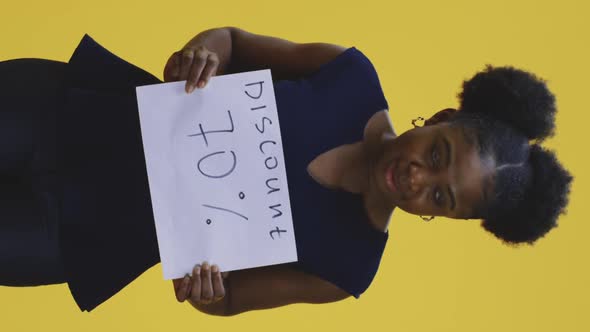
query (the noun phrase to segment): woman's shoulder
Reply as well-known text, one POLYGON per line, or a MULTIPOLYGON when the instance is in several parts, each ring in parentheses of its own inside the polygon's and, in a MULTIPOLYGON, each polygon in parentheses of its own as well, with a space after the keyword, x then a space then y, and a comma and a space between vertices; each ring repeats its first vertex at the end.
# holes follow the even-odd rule
POLYGON ((85 34, 77 45, 68 62, 68 72, 67 83, 69 87, 73 87, 91 90, 112 91, 134 91, 136 86, 159 83, 162 83, 159 79, 150 73, 127 61, 118 56, 100 44, 89 35, 85 34))
POLYGON ((331 60, 323 64, 314 72, 310 76, 311 79, 328 74, 334 74, 338 75, 340 73, 349 72, 353 74, 367 75, 368 74, 377 75, 376 69, 370 59, 361 51, 356 46, 352 46, 347 48, 343 48, 340 53, 331 60))
POLYGON ((384 95, 379 76, 373 62, 361 51, 354 46, 347 49, 341 53, 331 61, 323 65, 316 71, 308 77, 311 86, 314 90, 332 100, 335 98, 339 100, 348 107, 355 109, 360 108, 373 112, 380 110, 389 108, 388 103, 384 95))

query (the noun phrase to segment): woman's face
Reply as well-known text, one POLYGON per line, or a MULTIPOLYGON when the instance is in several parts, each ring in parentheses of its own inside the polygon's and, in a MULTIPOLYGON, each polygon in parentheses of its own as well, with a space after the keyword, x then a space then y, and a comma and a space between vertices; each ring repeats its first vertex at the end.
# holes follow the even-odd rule
POLYGON ((379 157, 374 165, 374 184, 387 202, 409 213, 426 216, 443 216, 466 219, 473 216, 475 208, 490 195, 492 174, 495 162, 490 158, 482 160, 474 143, 468 141, 461 127, 444 121, 409 130, 397 137, 386 141, 379 157))

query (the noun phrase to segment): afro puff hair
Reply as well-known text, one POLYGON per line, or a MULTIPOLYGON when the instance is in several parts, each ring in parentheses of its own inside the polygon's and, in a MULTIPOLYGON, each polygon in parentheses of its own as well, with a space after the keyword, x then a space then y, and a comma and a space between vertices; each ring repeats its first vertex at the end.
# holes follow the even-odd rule
POLYGON ((545 81, 528 72, 510 67, 494 67, 487 65, 485 70, 478 73, 471 79, 463 83, 463 91, 459 94, 460 104, 460 109, 465 112, 475 112, 487 114, 513 127, 530 139, 542 140, 553 135, 554 131, 554 120, 556 111, 555 98, 546 86, 545 81))
POLYGON ((554 96, 548 89, 544 81, 531 73, 511 67, 493 67, 488 65, 485 69, 463 83, 463 89, 459 94, 460 110, 450 121, 470 129, 476 139, 481 156, 489 155, 494 158, 496 165, 492 195, 488 202, 483 202, 478 217, 482 219, 482 227, 506 243, 513 244, 525 242, 531 244, 557 225, 557 219, 565 210, 573 178, 558 161, 553 152, 543 149, 538 143, 554 134, 554 124, 556 109, 554 96), (537 142, 531 145, 531 139, 537 142))

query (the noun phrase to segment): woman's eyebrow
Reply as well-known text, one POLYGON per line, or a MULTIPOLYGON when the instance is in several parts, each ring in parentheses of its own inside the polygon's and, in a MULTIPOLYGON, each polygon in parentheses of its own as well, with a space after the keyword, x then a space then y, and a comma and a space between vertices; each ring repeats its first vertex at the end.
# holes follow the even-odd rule
MULTIPOLYGON (((443 136, 443 141, 445 148, 447 169, 449 168, 451 161, 451 152, 450 143, 447 138, 443 136)), ((450 187, 450 185, 447 185, 448 196, 449 196, 451 204, 451 210, 454 210, 456 205, 455 195, 454 194, 450 187)))

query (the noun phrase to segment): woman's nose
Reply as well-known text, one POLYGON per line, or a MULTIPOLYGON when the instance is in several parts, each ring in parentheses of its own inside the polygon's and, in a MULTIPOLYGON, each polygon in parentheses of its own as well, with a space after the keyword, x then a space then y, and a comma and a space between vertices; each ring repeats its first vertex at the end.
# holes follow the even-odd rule
POLYGON ((427 168, 412 162, 409 166, 408 179, 408 187, 412 193, 419 193, 427 182, 430 176, 427 168))

